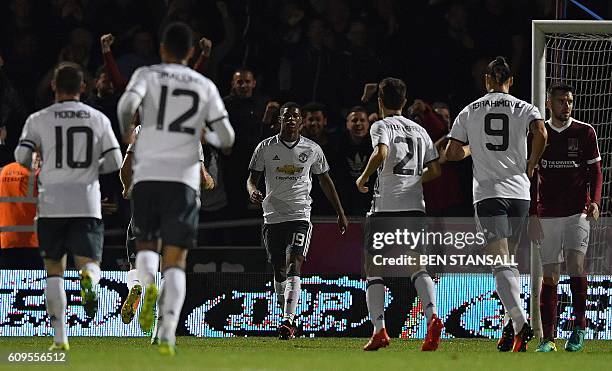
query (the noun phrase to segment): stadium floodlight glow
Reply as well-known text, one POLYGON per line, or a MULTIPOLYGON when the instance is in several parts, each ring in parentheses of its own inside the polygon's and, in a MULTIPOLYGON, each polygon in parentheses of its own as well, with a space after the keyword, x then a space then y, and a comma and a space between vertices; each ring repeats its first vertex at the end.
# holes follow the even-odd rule
MULTIPOLYGON (((600 215, 605 218, 612 216, 610 189, 611 181, 610 169, 612 158, 612 21, 558 20, 534 20, 532 24, 532 103, 545 113, 546 89, 551 82, 563 81, 574 87, 574 107, 572 116, 581 121, 591 124, 596 130, 602 159, 603 185, 600 215)), ((588 274, 604 274, 612 269, 612 253, 606 247, 606 228, 601 220, 596 223, 591 223, 591 237, 585 263, 588 274)), ((530 312, 533 329, 538 337, 542 337, 542 329, 539 306, 542 273, 538 247, 531 245, 531 269, 532 281, 530 301, 530 312)))

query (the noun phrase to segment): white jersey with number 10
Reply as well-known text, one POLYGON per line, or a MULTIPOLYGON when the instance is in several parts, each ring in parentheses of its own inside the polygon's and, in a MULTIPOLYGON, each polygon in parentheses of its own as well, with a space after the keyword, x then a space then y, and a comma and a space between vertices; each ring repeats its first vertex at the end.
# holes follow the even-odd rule
POLYGON ((473 160, 473 203, 489 198, 530 199, 530 182, 526 174, 527 162, 527 137, 530 123, 535 120, 542 119, 540 112, 536 107, 509 94, 498 92, 493 92, 487 94, 464 108, 454 121, 449 137, 465 144, 469 144, 473 160))
POLYGON ((436 160, 439 156, 430 137, 423 127, 412 121, 402 116, 391 116, 378 121, 373 124, 370 132, 373 149, 380 144, 385 144, 388 148, 388 155, 382 166, 378 170, 378 178, 375 186, 371 212, 425 211, 425 207, 421 179, 424 169, 429 162, 436 160))

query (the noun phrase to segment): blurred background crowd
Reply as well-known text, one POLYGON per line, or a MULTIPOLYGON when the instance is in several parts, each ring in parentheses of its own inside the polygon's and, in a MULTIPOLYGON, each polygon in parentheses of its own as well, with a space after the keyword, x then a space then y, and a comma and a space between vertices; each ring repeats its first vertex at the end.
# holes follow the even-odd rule
MULTIPOLYGON (((245 184, 249 159, 258 141, 278 131, 277 116, 279 104, 292 100, 304 105, 304 134, 321 145, 331 166, 331 174, 348 215, 362 216, 369 208, 371 196, 358 193, 353 183, 364 167, 371 152, 369 125, 377 119, 376 91, 366 86, 390 75, 407 82, 409 98, 404 114, 425 127, 440 149, 454 117, 462 107, 484 93, 483 73, 487 63, 497 55, 505 55, 510 62, 516 79, 511 93, 522 99, 530 99, 531 19, 555 19, 555 0, 474 0, 456 1, 434 0, 228 0, 9 0, 0 2, 0 166, 14 161, 12 155, 27 115, 52 103, 53 97, 50 85, 53 68, 59 61, 74 61, 86 70, 87 90, 81 99, 107 114, 120 141, 115 104, 136 67, 159 63, 158 47, 159 31, 171 21, 184 21, 193 28, 199 42, 191 65, 216 83, 224 99, 236 136, 236 143, 231 151, 219 152, 210 146, 205 149, 207 164, 217 183, 217 189, 203 193, 203 220, 220 220, 259 216, 261 212, 249 205, 245 184)), ((444 176, 426 186, 425 192, 429 215, 471 216, 471 166, 469 159, 458 163, 446 164, 442 153, 444 176)), ((104 195, 119 208, 105 218, 107 228, 125 228, 129 219, 129 203, 122 198, 120 180, 115 174, 101 181, 104 195)), ((334 214, 316 183, 313 190, 313 215, 334 214)), ((604 16, 612 16, 612 2, 594 2, 590 5, 604 16)), ((580 19, 584 15, 576 13, 567 18, 580 19)))

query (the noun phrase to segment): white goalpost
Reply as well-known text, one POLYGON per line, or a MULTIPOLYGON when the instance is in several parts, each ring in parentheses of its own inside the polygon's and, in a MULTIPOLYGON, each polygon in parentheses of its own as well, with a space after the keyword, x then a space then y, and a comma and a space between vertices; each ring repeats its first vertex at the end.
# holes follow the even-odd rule
MULTIPOLYGON (((575 88, 573 117, 590 124, 595 128, 602 159, 603 183, 601 210, 602 219, 596 223, 591 223, 591 236, 585 263, 589 274, 610 274, 612 269, 612 252, 606 249, 604 218, 612 216, 612 207, 610 194, 612 157, 612 21, 544 20, 537 20, 532 22, 532 101, 544 114, 547 87, 553 82, 562 81, 575 88)), ((542 327, 539 306, 542 273, 538 247, 531 245, 531 281, 530 312, 531 322, 536 336, 542 338, 542 327)), ((563 314, 560 309, 558 313, 563 314)))

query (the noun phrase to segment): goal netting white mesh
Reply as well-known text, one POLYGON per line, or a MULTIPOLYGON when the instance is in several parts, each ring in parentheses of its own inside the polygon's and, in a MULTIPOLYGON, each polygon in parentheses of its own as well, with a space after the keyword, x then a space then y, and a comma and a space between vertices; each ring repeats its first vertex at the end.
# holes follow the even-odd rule
POLYGON ((611 173, 612 155, 612 33, 606 34, 569 34, 546 34, 546 84, 547 88, 552 83, 562 81, 574 87, 574 104, 573 115, 576 119, 590 124, 595 128, 602 159, 603 183, 601 209, 602 220, 597 223, 592 223, 591 238, 586 258, 586 269, 589 274, 610 274, 612 269, 612 249, 608 249, 606 245, 606 217, 612 216, 612 208, 610 190, 612 179, 611 173))

